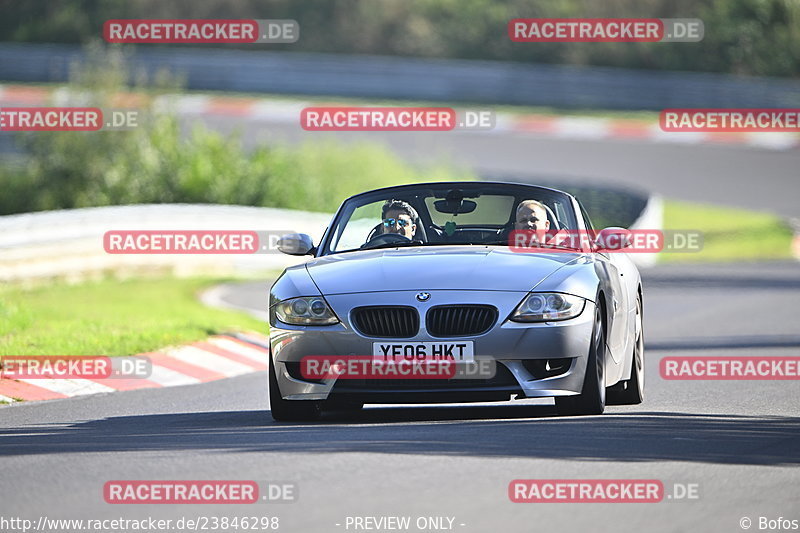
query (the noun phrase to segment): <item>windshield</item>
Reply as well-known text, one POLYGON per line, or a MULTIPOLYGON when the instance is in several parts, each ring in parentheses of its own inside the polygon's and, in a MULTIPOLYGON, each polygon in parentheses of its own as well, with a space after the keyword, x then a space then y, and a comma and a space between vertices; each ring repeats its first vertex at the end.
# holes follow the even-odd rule
POLYGON ((465 245, 489 245, 508 246, 509 233, 515 229, 534 229, 546 227, 551 230, 579 230, 570 197, 564 193, 544 188, 523 185, 467 183, 463 184, 426 184, 391 188, 356 196, 345 202, 339 212, 322 248, 322 255, 360 250, 404 246, 465 245))

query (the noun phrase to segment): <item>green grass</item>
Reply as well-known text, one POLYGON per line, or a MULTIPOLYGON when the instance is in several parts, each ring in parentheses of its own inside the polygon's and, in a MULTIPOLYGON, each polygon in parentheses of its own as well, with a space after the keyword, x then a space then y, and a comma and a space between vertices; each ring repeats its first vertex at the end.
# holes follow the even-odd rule
MULTIPOLYGON (((110 280, 73 285, 56 284, 29 289, 13 286, 0 288, 0 355, 131 355, 204 338, 211 334, 234 330, 250 330, 266 333, 268 325, 242 313, 208 308, 199 302, 198 295, 203 289, 222 281, 207 279, 160 279, 110 280)), ((268 286, 265 282, 264 299, 266 307, 268 286)))
POLYGON ((787 259, 791 258, 791 244, 793 233, 787 223, 775 215, 750 211, 745 209, 715 206, 671 200, 666 200, 664 204, 664 230, 701 230, 704 234, 703 247, 701 251, 696 253, 663 253, 659 255, 661 262, 707 262, 744 260, 748 261, 787 259))

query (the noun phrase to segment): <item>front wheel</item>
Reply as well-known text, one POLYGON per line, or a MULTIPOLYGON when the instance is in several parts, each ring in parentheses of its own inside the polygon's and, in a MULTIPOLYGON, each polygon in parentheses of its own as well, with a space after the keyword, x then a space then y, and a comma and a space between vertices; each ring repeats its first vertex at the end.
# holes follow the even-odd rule
POLYGON ((600 305, 595 306, 595 314, 592 337, 592 341, 588 357, 583 386, 580 394, 576 396, 555 397, 555 403, 558 414, 563 416, 582 415, 598 415, 603 413, 605 407, 606 391, 604 380, 605 348, 605 336, 603 326, 603 319, 600 305))
POLYGON ((270 353, 268 366, 269 382, 269 394, 271 414, 272 418, 276 421, 311 421, 319 419, 322 413, 321 402, 313 400, 300 400, 292 401, 283 399, 278 386, 274 363, 270 353))

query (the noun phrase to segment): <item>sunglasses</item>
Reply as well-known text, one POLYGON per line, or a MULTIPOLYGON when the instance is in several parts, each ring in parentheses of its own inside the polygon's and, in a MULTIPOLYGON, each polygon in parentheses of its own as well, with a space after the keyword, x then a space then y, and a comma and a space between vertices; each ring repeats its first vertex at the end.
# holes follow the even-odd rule
POLYGON ((413 224, 410 220, 400 219, 388 218, 383 220, 383 225, 386 227, 391 227, 396 224, 404 228, 413 224))

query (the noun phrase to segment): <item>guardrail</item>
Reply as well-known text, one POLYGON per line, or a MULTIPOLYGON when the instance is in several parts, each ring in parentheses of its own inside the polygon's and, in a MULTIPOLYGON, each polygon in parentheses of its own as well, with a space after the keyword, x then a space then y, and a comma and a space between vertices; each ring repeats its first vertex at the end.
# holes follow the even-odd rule
MULTIPOLYGON (((133 66, 151 73, 165 69, 184 78, 189 89, 268 93, 545 106, 558 108, 659 110, 670 107, 800 107, 800 81, 776 78, 739 77, 721 74, 634 70, 615 68, 583 67, 491 61, 424 59, 381 56, 358 56, 202 48, 140 46, 131 60, 133 66)), ((34 82, 62 82, 67 79, 71 64, 83 57, 82 49, 75 45, 0 43, 0 80, 34 82)))
POLYGON ((282 209, 204 204, 147 204, 62 210, 4 216, 0 217, 0 281, 23 281, 56 279, 79 280, 112 274, 124 276, 156 271, 162 271, 176 276, 209 275, 250 275, 281 269, 304 260, 277 252, 239 255, 225 255, 107 254, 104 248, 103 237, 108 230, 220 230, 282 231, 308 233, 318 241, 330 220, 330 215, 282 209))
MULTIPOLYGON (((283 209, 205 204, 144 204, 63 210, 0 216, 0 282, 29 281, 55 279, 78 280, 95 278, 111 274, 122 276, 158 271, 178 276, 207 275, 256 275, 308 260, 279 253, 232 255, 107 254, 103 245, 103 236, 109 230, 235 230, 300 232, 310 234, 317 243, 330 220, 330 215, 283 209)), ((661 229, 660 199, 621 189, 607 189, 587 187, 572 187, 570 191, 582 197, 590 214, 608 210, 616 214, 615 223, 630 228, 661 229)), ((630 254, 640 267, 655 264, 655 254, 630 254)))

